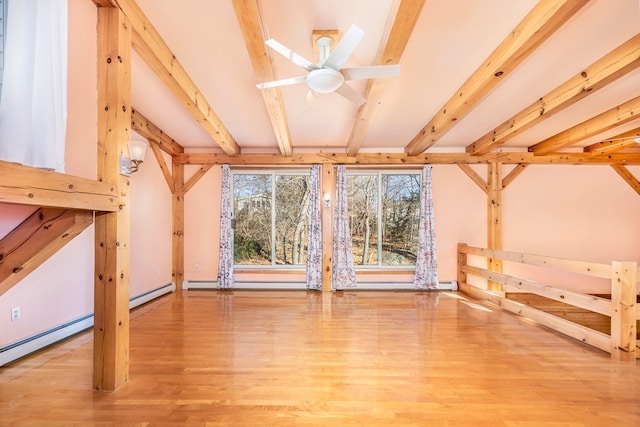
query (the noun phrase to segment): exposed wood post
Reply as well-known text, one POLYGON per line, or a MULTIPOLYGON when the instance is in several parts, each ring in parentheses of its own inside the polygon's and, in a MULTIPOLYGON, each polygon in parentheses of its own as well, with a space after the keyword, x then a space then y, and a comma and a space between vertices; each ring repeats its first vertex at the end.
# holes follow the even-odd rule
MULTIPOLYGON (((502 212, 501 207, 502 185, 502 163, 498 162, 491 162, 488 166, 488 175, 487 182, 488 186, 487 209, 487 249, 502 250, 502 212)), ((502 272, 502 261, 498 259, 488 258, 487 263, 488 270, 496 272, 502 272)), ((502 287, 499 283, 488 281, 488 290, 502 291, 502 287)))
POLYGON ((467 265, 467 255, 466 251, 467 245, 466 243, 458 243, 457 248, 458 246, 457 267, 457 277, 458 287, 462 283, 467 283, 467 274, 463 271, 463 267, 467 265))
POLYGON ((130 205, 129 178, 119 174, 119 159, 122 154, 128 156, 127 145, 131 120, 131 81, 130 77, 131 57, 131 27, 127 19, 117 8, 98 8, 98 149, 97 170, 98 180, 113 185, 119 198, 119 209, 114 212, 97 212, 95 220, 94 332, 93 386, 95 391, 113 391, 128 382, 129 370, 129 279, 130 205))
POLYGON ((635 362, 637 349, 636 324, 637 266, 637 262, 620 262, 614 261, 612 264, 612 296, 611 302, 612 306, 611 325, 611 354, 613 359, 621 361, 631 362, 635 362))
POLYGON ((184 165, 177 162, 175 156, 172 159, 172 173, 174 184, 174 191, 172 195, 173 231, 172 238, 172 277, 178 290, 182 289, 182 283, 184 276, 184 165))
POLYGON ((322 252, 322 288, 323 292, 332 290, 332 269, 333 229, 333 208, 335 201, 335 188, 334 169, 332 165, 322 165, 321 191, 322 241, 323 239, 322 252), (330 195, 330 207, 325 206, 324 196, 325 192, 330 195))

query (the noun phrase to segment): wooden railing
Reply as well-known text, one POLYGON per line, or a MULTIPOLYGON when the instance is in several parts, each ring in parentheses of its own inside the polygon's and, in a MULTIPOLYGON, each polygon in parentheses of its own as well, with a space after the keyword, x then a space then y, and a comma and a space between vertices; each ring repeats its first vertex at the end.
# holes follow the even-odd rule
POLYGON ((543 256, 473 247, 461 242, 458 246, 458 284, 460 290, 474 297, 497 305, 507 310, 526 317, 554 330, 611 353, 613 359, 623 361, 633 361, 640 357, 639 342, 636 335, 636 326, 640 316, 640 307, 636 304, 639 272, 637 262, 613 262, 609 265, 547 257, 543 256), (611 299, 564 290, 522 278, 512 276, 467 264, 468 255, 476 256, 577 273, 600 278, 608 278, 611 282, 611 299), (607 316, 611 318, 611 327, 610 334, 601 332, 507 298, 504 292, 527 292, 607 316), (467 275, 479 277, 502 286, 502 291, 488 290, 467 283, 467 275))

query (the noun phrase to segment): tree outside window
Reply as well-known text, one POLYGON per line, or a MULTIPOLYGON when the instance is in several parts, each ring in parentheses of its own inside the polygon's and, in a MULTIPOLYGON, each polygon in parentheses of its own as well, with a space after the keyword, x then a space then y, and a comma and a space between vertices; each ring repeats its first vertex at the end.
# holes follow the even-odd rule
POLYGON ((278 173, 274 172, 248 173, 237 172, 233 177, 234 211, 235 218, 234 239, 234 264, 239 265, 305 265, 307 260, 308 209, 309 202, 308 173, 278 173))
POLYGON ((414 266, 417 252, 420 189, 420 173, 354 172, 347 175, 348 200, 354 264, 364 266, 414 266))

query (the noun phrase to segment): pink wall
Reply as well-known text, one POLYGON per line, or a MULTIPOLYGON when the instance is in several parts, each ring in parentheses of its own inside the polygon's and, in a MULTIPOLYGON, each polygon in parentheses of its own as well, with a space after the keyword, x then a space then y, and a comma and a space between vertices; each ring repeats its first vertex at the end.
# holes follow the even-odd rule
MULTIPOLYGON (((12 343, 93 312, 94 230, 92 225, 0 298, 0 347, 12 343), (21 320, 10 322, 11 307, 21 307, 21 320)), ((66 173, 95 179, 96 173, 96 138, 97 130, 96 107, 96 6, 90 1, 69 1, 69 32, 68 111, 66 163, 66 173)), ((171 196, 153 154, 149 152, 141 170, 132 177, 131 184, 132 203, 131 226, 131 296, 136 296, 171 282, 171 196)), ((0 238, 4 236, 34 211, 35 207, 0 204, 0 238)))
MULTIPOLYGON (((172 266, 172 240, 172 197, 161 170, 151 150, 148 150, 145 161, 131 178, 131 226, 130 257, 131 272, 130 293, 132 297, 172 282, 171 274, 172 266)), ((170 165, 170 157, 166 154, 165 161, 170 165)))
MULTIPOLYGON (((504 248, 509 250, 608 264, 613 260, 640 262, 640 197, 610 166, 581 166, 539 165, 529 167, 512 183, 505 189, 503 197, 504 223, 504 248)), ((610 281, 560 272, 550 275, 546 269, 526 268, 520 265, 505 265, 505 272, 527 272, 532 279, 573 290, 587 290, 593 293, 610 293, 610 281)), ((640 166, 628 168, 640 179, 640 166)))
MULTIPOLYGON (((220 213, 220 198, 222 171, 220 166, 213 166, 185 196, 185 271, 184 276, 185 280, 213 280, 217 279, 220 213), (197 263, 199 270, 194 269, 197 263)), ((193 167, 185 167, 185 178, 190 177, 197 168, 193 167)))

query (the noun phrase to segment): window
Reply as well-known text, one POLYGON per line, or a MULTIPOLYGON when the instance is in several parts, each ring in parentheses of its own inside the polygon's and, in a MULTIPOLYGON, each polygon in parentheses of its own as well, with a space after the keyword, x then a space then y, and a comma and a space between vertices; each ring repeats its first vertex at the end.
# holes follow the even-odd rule
POLYGON ((347 176, 348 203, 354 265, 376 267, 374 266, 398 267, 415 265, 417 249, 420 191, 420 173, 392 172, 349 172, 347 176))
POLYGON ((307 261, 307 247, 309 188, 309 172, 234 172, 232 181, 233 185, 235 225, 234 229, 234 264, 246 266, 304 266, 307 261))

